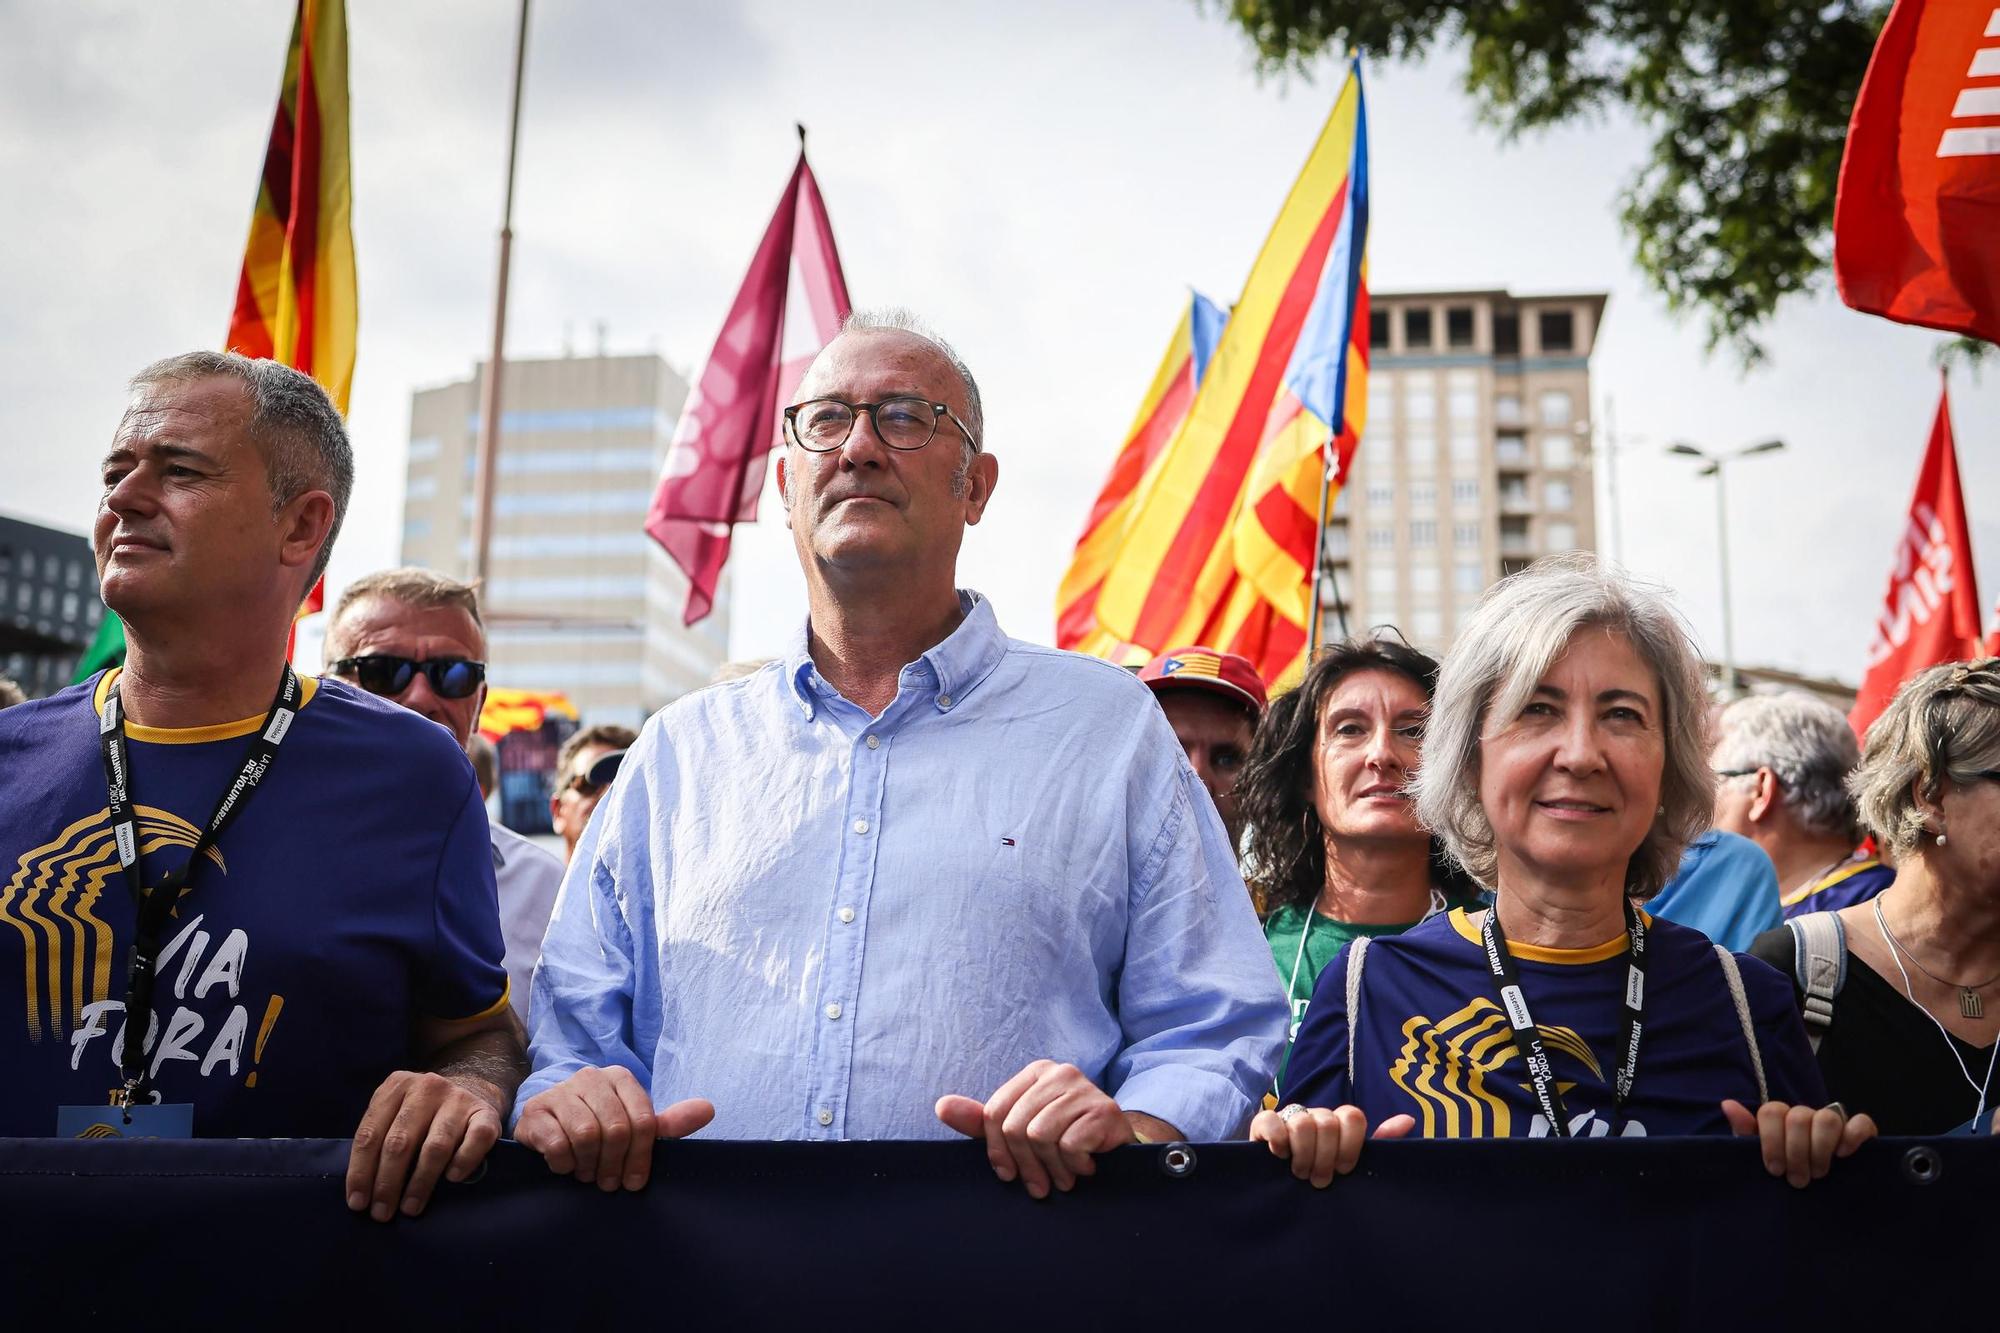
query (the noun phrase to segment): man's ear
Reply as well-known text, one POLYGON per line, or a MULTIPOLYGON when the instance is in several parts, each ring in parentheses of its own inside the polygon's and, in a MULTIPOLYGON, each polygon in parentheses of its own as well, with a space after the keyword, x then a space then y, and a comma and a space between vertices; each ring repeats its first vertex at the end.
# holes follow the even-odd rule
POLYGON ((787 448, 780 448, 777 454, 776 469, 776 477, 785 515, 785 524, 788 529, 792 527, 790 510, 788 457, 789 453, 787 448))
POLYGON ((1760 821, 1777 806, 1779 787, 1776 776, 1768 767, 1760 767, 1754 775, 1756 786, 1748 811, 1748 816, 1753 822, 1760 821))
POLYGON ((997 484, 998 460, 989 453, 982 452, 975 455, 967 472, 966 492, 964 497, 967 525, 975 525, 979 522, 997 484))
POLYGON ((278 512, 276 523, 281 541, 279 557, 281 565, 288 568, 309 567, 316 559, 321 548, 329 538, 334 521, 334 503, 330 494, 320 489, 298 495, 278 512))

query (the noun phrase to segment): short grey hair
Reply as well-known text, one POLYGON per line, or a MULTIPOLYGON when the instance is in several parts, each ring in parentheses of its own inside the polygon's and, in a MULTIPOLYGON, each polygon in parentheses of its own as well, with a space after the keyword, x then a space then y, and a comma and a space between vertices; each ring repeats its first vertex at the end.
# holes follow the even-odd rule
POLYGON ((1988 658, 1931 667, 1910 678, 1868 730, 1860 764, 1848 781, 1864 825, 1900 858, 1917 852, 1927 817, 1917 804, 1917 792, 1934 801, 1946 781, 1959 785, 1978 780, 1981 773, 2000 769, 2000 659, 1988 658))
POLYGON ((329 658, 344 656, 346 644, 341 622, 352 607, 369 598, 384 598, 418 609, 450 608, 466 612, 484 637, 484 627, 476 583, 465 582, 426 568, 407 566, 372 572, 353 581, 343 589, 328 618, 325 645, 329 658))
POLYGON ((840 333, 897 332, 918 338, 932 345, 962 382, 965 396, 964 420, 971 437, 962 442, 961 464, 954 478, 953 493, 962 494, 972 460, 982 447, 985 437, 982 400, 974 376, 958 352, 926 322, 906 308, 898 306, 853 311, 841 325, 840 333))
POLYGON ((1441 837, 1450 855, 1482 886, 1496 888, 1498 860, 1495 832, 1479 798, 1481 739, 1488 717, 1515 718, 1525 706, 1540 680, 1581 630, 1598 627, 1623 636, 1652 671, 1659 686, 1664 757, 1660 802, 1664 807, 1628 864, 1625 887, 1633 898, 1650 897, 1675 874, 1687 845, 1711 824, 1715 783, 1708 761, 1705 675, 1688 633, 1663 596, 1584 552, 1544 559, 1489 588, 1443 661, 1426 732, 1423 763, 1413 782, 1418 818, 1441 837))
POLYGON ((159 385, 181 385, 215 377, 232 378, 243 385, 251 397, 253 409, 247 432, 263 454, 274 514, 309 489, 325 489, 333 499, 333 520, 305 585, 308 589, 322 577, 348 508, 354 480, 353 453, 343 419, 324 389, 309 375, 270 359, 244 357, 238 353, 201 350, 164 358, 142 369, 130 382, 132 392, 159 385))
POLYGON ((1779 781, 1784 805, 1805 832, 1818 836, 1840 836, 1856 841, 1856 806, 1845 784, 1859 760, 1859 745, 1845 716, 1833 704, 1803 691, 1793 690, 1739 699, 1721 711, 1712 763, 1717 770, 1748 770, 1768 767, 1779 781))

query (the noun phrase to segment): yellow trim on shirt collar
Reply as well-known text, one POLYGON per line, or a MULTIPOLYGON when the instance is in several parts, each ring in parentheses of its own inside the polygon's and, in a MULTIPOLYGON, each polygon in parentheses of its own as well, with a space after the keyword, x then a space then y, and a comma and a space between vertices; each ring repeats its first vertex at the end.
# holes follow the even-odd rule
MULTIPOLYGON (((1555 964, 1572 965, 1595 963, 1619 956, 1629 947, 1629 933, 1621 931, 1617 937, 1600 945, 1577 949, 1549 947, 1507 940, 1508 951, 1518 959, 1555 964)), ((1452 927, 1466 940, 1483 947, 1481 932, 1471 924, 1464 908, 1455 908, 1448 914, 1452 927)), ((1641 909, 1640 918, 1648 928, 1653 924, 1652 918, 1641 909)))
MULTIPOLYGON (((127 722, 126 735, 131 740, 160 744, 195 744, 248 736, 262 725, 265 715, 260 713, 251 717, 232 722, 190 728, 155 728, 127 722)), ((101 716, 111 686, 122 671, 122 667, 113 667, 105 672, 94 692, 93 711, 101 716)), ((319 684, 318 678, 302 675, 299 708, 303 709, 316 695, 319 684)))

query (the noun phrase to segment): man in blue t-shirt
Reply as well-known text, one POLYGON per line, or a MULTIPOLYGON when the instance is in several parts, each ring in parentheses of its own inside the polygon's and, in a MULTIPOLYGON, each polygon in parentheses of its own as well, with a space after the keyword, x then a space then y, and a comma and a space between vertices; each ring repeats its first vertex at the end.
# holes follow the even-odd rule
POLYGON ((355 1136, 345 1186, 350 1207, 382 1219, 421 1212, 440 1177, 464 1178, 497 1138, 525 1064, 509 1005, 483 806, 466 757, 436 725, 339 683, 296 679, 284 660, 293 611, 322 570, 352 483, 352 457, 338 412, 312 379, 272 362, 194 352, 143 370, 105 461, 93 536, 104 601, 126 624, 127 663, 49 698, 0 713, 0 923, 0 1003, 0 1135, 190 1133, 206 1136, 355 1136), (136 1050, 126 1059, 127 1008, 148 1013, 136 1050))

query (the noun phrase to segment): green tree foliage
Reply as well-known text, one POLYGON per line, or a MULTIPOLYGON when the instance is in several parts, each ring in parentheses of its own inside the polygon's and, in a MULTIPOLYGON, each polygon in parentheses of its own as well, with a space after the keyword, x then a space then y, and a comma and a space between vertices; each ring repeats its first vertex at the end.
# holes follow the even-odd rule
POLYGON ((1623 106, 1655 135, 1651 154, 1622 191, 1622 217, 1641 269, 1674 310, 1701 312, 1711 348, 1728 343, 1749 363, 1762 355, 1753 333, 1787 294, 1813 288, 1829 271, 1834 194, 1846 127, 1890 0, 1319 0, 1224 0, 1229 18, 1251 38, 1262 70, 1310 72, 1354 47, 1369 57, 1420 58, 1434 45, 1461 46, 1470 54, 1464 83, 1480 116, 1507 138, 1623 106))

